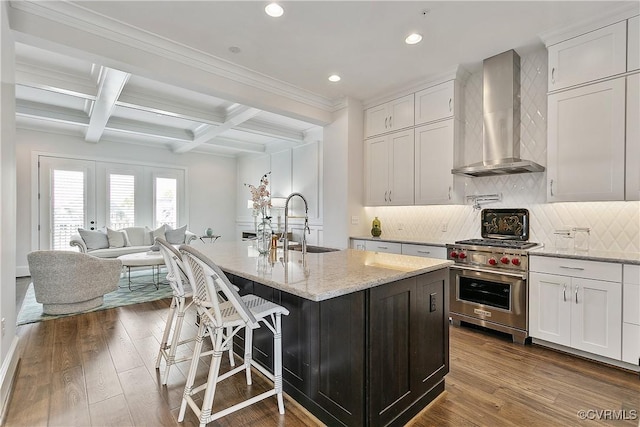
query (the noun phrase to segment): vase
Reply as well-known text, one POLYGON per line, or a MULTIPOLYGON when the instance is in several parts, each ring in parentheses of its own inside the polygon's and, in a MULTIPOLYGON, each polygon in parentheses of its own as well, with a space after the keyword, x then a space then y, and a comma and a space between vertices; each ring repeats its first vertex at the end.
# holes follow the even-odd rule
POLYGON ((372 227, 371 232, 372 236, 377 237, 379 237, 382 233, 380 220, 379 220, 377 216, 376 216, 372 222, 372 227))
POLYGON ((255 244, 256 248, 260 254, 267 254, 270 252, 272 235, 273 231, 271 225, 270 220, 265 218, 257 225, 256 238, 255 244))
POLYGON ((211 237, 213 234, 213 229, 209 227, 210 228, 206 228, 205 233, 206 236, 211 237))

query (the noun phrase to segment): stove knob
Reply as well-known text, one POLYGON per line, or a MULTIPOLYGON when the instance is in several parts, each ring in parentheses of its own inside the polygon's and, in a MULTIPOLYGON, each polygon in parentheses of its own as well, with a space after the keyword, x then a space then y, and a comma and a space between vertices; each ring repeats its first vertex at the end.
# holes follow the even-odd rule
POLYGON ((511 261, 512 264, 516 266, 519 266, 521 263, 519 259, 517 258, 513 258, 511 261))
POLYGON ((450 251, 450 257, 453 258, 458 258, 458 253, 456 251, 452 251, 451 253, 450 251))
POLYGON ((467 253, 462 252, 458 255, 459 259, 465 259, 467 257, 466 254, 467 253))
POLYGON ((503 256, 500 260, 501 263, 504 264, 508 264, 509 262, 509 258, 507 256, 503 256))
POLYGON ((490 258, 488 261, 489 264, 493 266, 497 265, 497 260, 494 258, 490 258))

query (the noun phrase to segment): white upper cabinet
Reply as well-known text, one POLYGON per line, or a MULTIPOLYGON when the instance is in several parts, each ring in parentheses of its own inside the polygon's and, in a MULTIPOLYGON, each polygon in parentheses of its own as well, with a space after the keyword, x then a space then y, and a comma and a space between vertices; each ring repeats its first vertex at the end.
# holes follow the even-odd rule
POLYGON ((640 16, 637 16, 628 20, 628 45, 627 68, 628 71, 631 71, 640 69, 640 16))
POLYGON ((611 80, 549 95, 548 100, 548 127, 547 200, 551 202, 566 201, 595 201, 624 200, 625 192, 625 105, 626 101, 625 78, 611 80))
POLYGON ((548 91, 553 91, 623 73, 627 70, 627 21, 622 21, 550 46, 548 46, 549 61, 548 66, 548 91))
POLYGON ((640 200, 640 74, 635 74, 627 77, 627 94, 626 149, 626 173, 625 200, 640 200))
POLYGON ((455 118, 415 128, 415 205, 430 204, 452 204, 460 201, 461 186, 458 177, 450 173, 454 166, 455 138, 456 131, 455 124, 455 118))
POLYGON ((412 205, 414 201, 414 129, 395 133, 366 140, 364 145, 365 153, 365 201, 368 206, 381 205, 412 205))
POLYGON ((418 125, 448 118, 453 117, 456 105, 454 96, 455 84, 453 80, 423 90, 415 94, 415 124, 418 125))
POLYGON ((378 135, 406 128, 414 125, 414 94, 411 94, 365 110, 365 138, 369 138, 378 135))

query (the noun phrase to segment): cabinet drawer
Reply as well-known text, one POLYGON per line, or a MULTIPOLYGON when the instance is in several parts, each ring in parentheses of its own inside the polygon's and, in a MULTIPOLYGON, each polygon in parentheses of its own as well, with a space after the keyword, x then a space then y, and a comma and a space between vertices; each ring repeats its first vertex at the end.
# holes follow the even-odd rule
POLYGON ((640 285, 640 265, 630 265, 626 264, 628 265, 623 265, 623 282, 626 284, 633 284, 640 285))
POLYGON ((350 247, 353 249, 360 250, 366 250, 366 242, 363 240, 357 240, 353 239, 352 238, 350 247))
POLYGON ((529 262, 529 267, 530 271, 559 275, 606 281, 617 282, 622 282, 622 264, 563 258, 540 257, 531 255, 529 262))
POLYGON ((631 324, 624 323, 623 326, 622 349, 622 361, 636 365, 640 364, 640 326, 631 324))
POLYGON ((365 242, 366 251, 382 252, 400 254, 402 253, 401 244, 399 243, 380 241, 369 241, 369 240, 365 242))
POLYGON ((622 21, 548 47, 549 58, 548 85, 549 91, 552 91, 626 72, 627 21, 622 21))
POLYGON ((631 323, 636 325, 640 325, 640 285, 634 284, 624 283, 623 288, 623 321, 627 323, 631 323))
POLYGON ((446 259, 447 252, 445 247, 439 247, 426 245, 408 244, 402 243, 402 255, 408 255, 425 257, 441 259, 446 259))

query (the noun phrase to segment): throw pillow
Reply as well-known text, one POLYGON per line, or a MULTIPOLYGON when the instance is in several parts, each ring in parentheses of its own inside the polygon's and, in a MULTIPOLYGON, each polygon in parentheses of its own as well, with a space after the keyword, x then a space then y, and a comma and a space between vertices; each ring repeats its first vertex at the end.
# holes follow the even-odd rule
POLYGON ((176 229, 167 229, 165 232, 166 239, 168 243, 173 244, 185 244, 186 230, 187 226, 185 225, 181 227, 176 229))
POLYGON ((159 247, 156 243, 155 245, 155 240, 157 237, 166 238, 165 234, 166 226, 164 224, 154 230, 150 230, 147 228, 150 237, 150 241, 154 244, 151 246, 150 250, 155 251, 159 251, 159 247))
POLYGON ((109 247, 109 243, 107 234, 103 232, 99 231, 88 230, 80 228, 77 230, 81 237, 83 239, 88 250, 100 249, 104 249, 109 247))
POLYGON ((118 248, 128 246, 128 239, 125 230, 117 231, 107 227, 107 233, 109 244, 109 248, 118 248))

